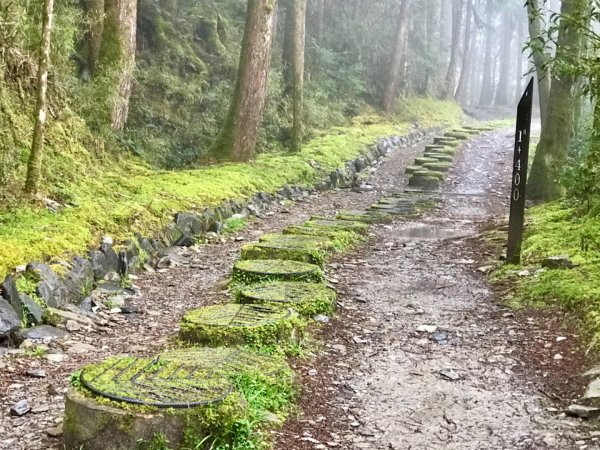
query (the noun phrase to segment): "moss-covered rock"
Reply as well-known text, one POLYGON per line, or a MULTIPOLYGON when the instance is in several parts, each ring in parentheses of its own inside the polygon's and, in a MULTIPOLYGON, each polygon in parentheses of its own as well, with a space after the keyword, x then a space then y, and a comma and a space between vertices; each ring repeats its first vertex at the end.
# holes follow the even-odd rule
POLYGON ((245 419, 247 412, 247 403, 241 395, 233 391, 233 385, 225 377, 190 366, 185 366, 160 359, 125 357, 113 358, 91 365, 82 370, 78 380, 79 386, 71 388, 66 397, 63 442, 67 450, 107 450, 123 450, 138 449, 141 442, 153 442, 159 435, 165 438, 173 449, 183 449, 202 440, 208 435, 225 437, 236 421, 245 419))
POLYGON ((336 293, 322 284, 291 282, 283 283, 267 283, 241 289, 239 296, 240 303, 263 304, 268 304, 272 303, 287 306, 295 310, 301 315, 305 317, 311 317, 318 314, 332 314, 335 308, 336 293))
POLYGON ((414 165, 418 166, 422 166, 423 164, 437 162, 439 161, 437 159, 423 156, 415 158, 414 165))
POLYGON ((441 162, 437 163, 429 163, 424 165, 423 167, 431 171, 438 172, 447 172, 451 167, 450 163, 444 162, 441 162))
POLYGON ((418 165, 412 165, 414 166, 410 166, 406 167, 405 172, 405 174, 410 175, 417 171, 422 170, 423 168, 422 166, 418 165))
POLYGON ((364 237, 353 232, 337 229, 332 227, 300 226, 291 225, 286 227, 283 231, 283 234, 288 235, 299 235, 323 237, 328 238, 333 244, 336 251, 344 251, 351 248, 364 239, 364 237))
POLYGON ((452 162, 454 158, 450 155, 445 154, 441 153, 430 153, 426 155, 429 158, 437 160, 436 162, 452 162))
POLYGON ((378 212, 362 210, 344 210, 339 212, 336 218, 340 220, 357 221, 362 222, 368 224, 387 223, 391 223, 393 219, 389 214, 378 212))
POLYGON ((303 324, 295 312, 290 309, 278 305, 228 304, 205 307, 187 312, 181 320, 179 336, 183 340, 190 343, 215 346, 247 345, 256 347, 283 344, 299 341, 303 324))
POLYGON ((457 147, 461 142, 453 138, 439 137, 438 137, 434 139, 435 144, 443 145, 449 147, 457 147))
POLYGON ((428 175, 419 175, 413 174, 409 180, 409 186, 429 190, 438 189, 440 185, 440 180, 436 177, 428 175))
POLYGON ((294 235, 284 236, 289 237, 289 241, 282 239, 257 243, 248 244, 242 247, 241 252, 241 260, 287 260, 303 262, 317 265, 322 267, 327 257, 332 251, 326 251, 321 247, 318 246, 317 242, 327 242, 328 247, 332 245, 330 240, 322 241, 303 241, 295 238, 318 238, 314 236, 294 235))
POLYGON ((229 378, 246 373, 260 373, 266 376, 276 378, 287 378, 290 383, 293 379, 293 373, 283 356, 266 355, 241 347, 209 347, 194 346, 168 350, 159 355, 161 359, 176 362, 183 365, 197 367, 203 370, 209 370, 215 373, 229 378))
POLYGON ((338 220, 330 218, 324 217, 318 217, 314 216, 308 221, 304 223, 304 226, 311 227, 317 227, 341 229, 347 231, 362 235, 367 235, 369 228, 367 224, 359 222, 355 222, 343 220, 338 220))
POLYGON ((312 264, 295 261, 281 260, 242 260, 235 263, 232 274, 232 282, 244 285, 254 284, 264 282, 279 281, 323 282, 323 274, 319 266, 312 264))
POLYGON ((459 132, 452 131, 450 132, 445 133, 445 137, 449 138, 453 138, 457 140, 466 140, 470 138, 470 137, 467 133, 461 132, 463 133, 459 132))
POLYGON ((273 243, 285 247, 295 248, 296 247, 311 247, 326 251, 333 251, 334 247, 332 243, 328 238, 320 236, 291 235, 277 234, 264 234, 258 239, 262 243, 273 243))
POLYGON ((430 145, 426 145, 425 149, 426 153, 427 151, 431 151, 440 150, 444 148, 444 146, 440 144, 428 144, 430 145))

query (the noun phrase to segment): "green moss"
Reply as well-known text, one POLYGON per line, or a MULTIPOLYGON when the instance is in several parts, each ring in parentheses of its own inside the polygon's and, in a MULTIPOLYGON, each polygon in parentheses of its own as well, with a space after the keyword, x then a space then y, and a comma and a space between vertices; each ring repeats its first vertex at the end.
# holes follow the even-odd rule
POLYGON ((277 259, 303 262, 317 265, 322 268, 329 253, 314 247, 307 245, 302 246, 287 244, 279 242, 263 242, 261 243, 244 245, 241 250, 241 260, 275 260, 277 259))
POLYGON ((316 265, 294 261, 278 260, 250 260, 246 261, 239 261, 235 263, 232 274, 232 282, 247 285, 264 282, 273 281, 288 281, 321 282, 323 279, 323 274, 320 268, 316 265))
POLYGON ((241 289, 238 297, 241 303, 264 304, 272 303, 291 307, 304 317, 311 317, 318 314, 332 314, 335 308, 336 296, 334 291, 321 284, 302 283, 294 282, 289 282, 285 283, 267 283, 241 289))
POLYGON ((453 161, 453 157, 454 156, 441 153, 428 153, 423 155, 425 156, 425 157, 437 160, 436 162, 446 162, 448 163, 453 161))
POLYGON ((426 189, 437 189, 440 184, 440 180, 436 177, 428 175, 422 176, 424 175, 419 175, 413 174, 409 180, 409 186, 421 188, 426 189))
POLYGON ((305 224, 302 226, 287 226, 283 231, 283 235, 300 235, 322 237, 329 239, 332 243, 336 251, 341 252, 348 250, 357 245, 364 240, 364 236, 342 229, 336 229, 335 227, 317 226, 309 226, 305 224))
POLYGON ((408 166, 405 170, 405 174, 410 175, 418 171, 419 171, 423 170, 423 166, 418 165, 414 165, 412 166, 408 166))
POLYGON ((248 224, 248 220, 245 218, 228 218, 224 223, 224 232, 227 234, 233 234, 238 232, 246 228, 248 224))
POLYGON ((286 343, 300 341, 304 324, 295 313, 288 309, 272 305, 251 305, 227 304, 206 307, 187 312, 182 318, 179 335, 181 339, 187 342, 212 346, 235 345, 248 345, 252 347, 275 345, 285 346, 286 343))
POLYGON ((417 166, 421 166, 424 164, 428 163, 432 163, 439 162, 438 160, 434 158, 427 157, 421 156, 423 157, 419 157, 415 158, 414 165, 417 166))
POLYGON ((428 163, 423 165, 424 168, 435 172, 447 172, 451 167, 450 163, 444 162, 440 162, 438 163, 428 163))
POLYGON ((347 231, 365 236, 367 235, 370 228, 369 225, 358 221, 354 222, 345 220, 339 220, 323 217, 313 216, 310 220, 304 223, 303 226, 317 228, 334 229, 347 231))
POLYGON ((366 224, 390 223, 394 220, 389 214, 378 212, 373 211, 355 210, 341 210, 336 217, 336 219, 341 220, 345 220, 353 222, 362 222, 366 224))

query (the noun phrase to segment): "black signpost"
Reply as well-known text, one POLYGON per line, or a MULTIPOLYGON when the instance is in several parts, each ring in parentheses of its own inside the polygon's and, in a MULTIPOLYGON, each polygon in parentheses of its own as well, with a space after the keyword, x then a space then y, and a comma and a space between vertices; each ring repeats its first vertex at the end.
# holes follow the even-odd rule
POLYGON ((508 242, 507 251, 507 262, 511 264, 519 264, 521 257, 521 248, 523 232, 526 194, 526 187, 528 167, 530 135, 533 104, 534 81, 532 77, 518 105, 517 115, 512 184, 508 242))

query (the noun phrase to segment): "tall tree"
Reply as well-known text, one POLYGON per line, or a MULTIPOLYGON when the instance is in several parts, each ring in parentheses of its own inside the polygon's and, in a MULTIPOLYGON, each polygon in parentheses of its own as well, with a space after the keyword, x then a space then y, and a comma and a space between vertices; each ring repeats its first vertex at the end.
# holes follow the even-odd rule
POLYGON ((401 69, 404 62, 405 55, 404 51, 408 26, 408 11, 410 0, 401 0, 398 8, 396 38, 391 54, 386 85, 382 105, 384 110, 389 113, 393 112, 396 102, 401 75, 401 69))
MULTIPOLYGON (((568 147, 572 133, 575 106, 573 90, 577 77, 568 71, 559 71, 553 70, 549 99, 547 106, 545 122, 535 154, 528 185, 529 196, 533 199, 543 201, 548 201, 558 198, 561 193, 561 186, 558 180, 567 160, 568 147)), ((591 0, 563 0, 556 44, 556 54, 555 58, 567 67, 576 67, 581 53, 581 36, 573 17, 581 17, 587 10, 591 0)))
POLYGON ((494 29, 495 9, 495 0, 487 0, 486 9, 487 13, 485 26, 486 32, 485 53, 484 57, 482 85, 479 101, 479 105, 483 106, 487 106, 491 105, 494 97, 493 72, 492 55, 494 47, 495 27, 494 29))
POLYGON ((464 103, 467 92, 467 86, 469 75, 469 67, 471 58, 472 46, 472 42, 473 37, 472 32, 472 12, 473 6, 471 0, 467 0, 466 9, 466 15, 465 20, 466 22, 465 29, 462 66, 458 84, 455 95, 455 100, 464 103))
POLYGON ((47 110, 47 98, 48 76, 50 64, 51 37, 54 15, 54 0, 44 0, 42 16, 42 37, 39 60, 36 111, 36 117, 31 150, 28 163, 25 188, 26 192, 31 194, 36 193, 40 181, 43 152, 44 130, 46 122, 47 110))
POLYGON ((507 8, 504 12, 502 21, 503 35, 501 45, 499 76, 498 84, 496 93, 495 104, 501 106, 509 104, 509 92, 510 76, 512 64, 511 51, 512 42, 514 34, 512 11, 507 8))
POLYGON ((456 75, 460 49, 460 40, 462 24, 462 20, 464 7, 464 0, 453 0, 452 7, 452 33, 450 59, 446 76, 445 81, 444 98, 453 98, 456 86, 456 75))
POLYGON ((230 109, 223 126, 212 147, 211 152, 216 156, 222 159, 231 159, 239 161, 247 161, 254 156, 260 125, 262 121, 264 107, 267 91, 267 80, 271 58, 273 23, 276 0, 248 0, 244 34, 242 42, 240 59, 236 84, 230 109))
POLYGON ((305 48, 306 0, 293 0, 293 33, 292 66, 292 92, 293 114, 292 140, 291 145, 292 152, 301 150, 303 135, 303 99, 305 48))
POLYGON ((549 56, 546 51, 545 40, 542 35, 542 19, 539 2, 538 0, 527 0, 526 4, 527 8, 529 25, 529 45, 536 72, 540 109, 540 117, 542 129, 545 127, 550 91, 550 85, 551 81, 548 64, 549 56))

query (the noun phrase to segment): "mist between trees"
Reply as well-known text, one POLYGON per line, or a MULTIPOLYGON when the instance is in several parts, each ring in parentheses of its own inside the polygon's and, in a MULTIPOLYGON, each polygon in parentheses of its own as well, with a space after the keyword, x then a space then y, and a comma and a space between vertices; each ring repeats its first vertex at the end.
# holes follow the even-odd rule
POLYGON ((467 107, 514 107, 530 75, 538 73, 540 114, 544 129, 533 168, 531 194, 540 199, 556 198, 562 188, 556 181, 566 164, 570 137, 593 96, 596 11, 598 1, 586 0, 396 0, 114 0, 50 1, 5 0, 0 7, 0 182, 14 195, 28 171, 26 190, 35 193, 42 177, 43 142, 67 152, 82 146, 91 158, 110 159, 133 152, 157 168, 182 168, 224 160, 249 161, 257 152, 296 151, 318 131, 346 124, 355 115, 369 113, 402 114, 402 99, 419 96, 453 100, 467 107))

